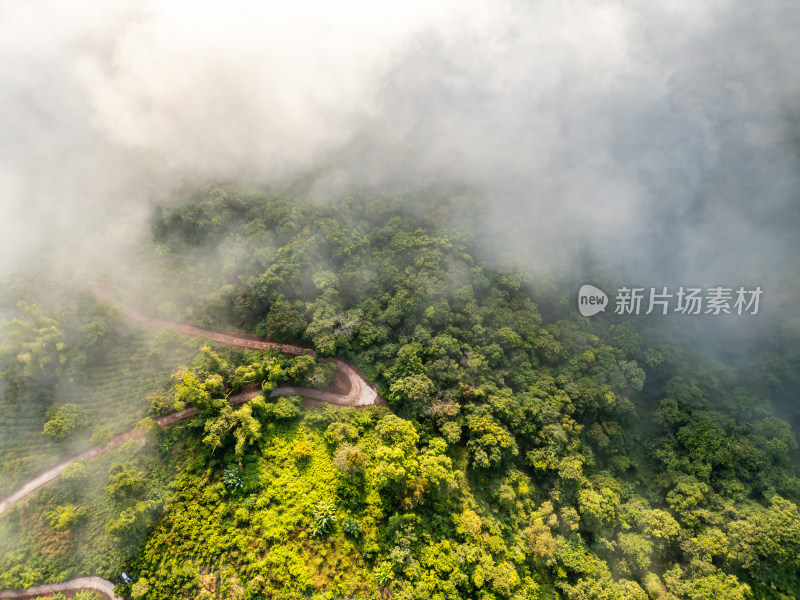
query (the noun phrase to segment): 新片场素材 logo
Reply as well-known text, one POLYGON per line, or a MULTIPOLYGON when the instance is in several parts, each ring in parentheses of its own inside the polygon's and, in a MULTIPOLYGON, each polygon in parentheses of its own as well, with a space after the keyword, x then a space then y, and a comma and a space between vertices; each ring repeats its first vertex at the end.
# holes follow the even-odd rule
MULTIPOLYGON (((697 287, 680 286, 677 290, 671 290, 665 286, 658 288, 630 287, 624 286, 617 289, 614 313, 620 315, 649 315, 654 312, 665 315, 671 312, 686 315, 757 315, 759 311, 759 303, 763 290, 758 286, 752 289, 718 286, 705 289, 697 287)), ((587 284, 581 287, 578 294, 578 307, 581 314, 588 317, 604 311, 609 301, 608 297, 600 288, 587 284)))

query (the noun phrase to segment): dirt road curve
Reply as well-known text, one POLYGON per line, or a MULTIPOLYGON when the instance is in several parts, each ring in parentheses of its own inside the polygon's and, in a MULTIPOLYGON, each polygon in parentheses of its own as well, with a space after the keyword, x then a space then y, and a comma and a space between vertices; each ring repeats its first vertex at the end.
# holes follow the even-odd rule
POLYGON ((47 584, 31 587, 27 589, 8 590, 0 591, 0 600, 21 600, 61 592, 65 593, 76 592, 87 589, 92 590, 111 600, 124 600, 114 594, 114 584, 111 582, 96 576, 90 577, 82 577, 56 584, 47 584))
MULTIPOLYGON (((223 344, 246 348, 254 350, 259 350, 271 348, 289 354, 299 355, 311 349, 297 345, 277 343, 251 335, 220 331, 202 329, 187 324, 158 319, 147 316, 127 306, 119 306, 124 315, 135 321, 154 328, 171 328, 182 335, 212 340, 223 344)), ((92 285, 92 293, 99 299, 119 305, 114 296, 101 284, 96 283, 92 285)))

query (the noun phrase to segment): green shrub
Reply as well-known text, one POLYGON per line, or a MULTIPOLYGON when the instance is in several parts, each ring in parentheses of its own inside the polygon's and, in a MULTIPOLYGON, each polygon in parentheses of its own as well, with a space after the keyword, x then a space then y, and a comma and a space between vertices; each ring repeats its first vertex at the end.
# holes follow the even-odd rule
POLYGON ((300 441, 295 444, 293 451, 293 455, 296 461, 300 462, 308 460, 312 456, 313 452, 313 448, 308 442, 304 441, 300 441))
POLYGON ((349 515, 342 525, 344 532, 352 537, 357 537, 361 534, 362 528, 361 524, 357 521, 352 518, 349 515))
POLYGON ((336 523, 335 510, 335 504, 330 500, 324 500, 317 503, 315 507, 315 512, 310 531, 313 536, 319 536, 329 534, 333 529, 336 523))
POLYGON ((43 433, 49 437, 53 442, 64 442, 77 430, 87 425, 88 421, 85 409, 77 404, 68 403, 62 406, 55 411, 48 414, 49 420, 44 424, 43 433))
POLYGON ((244 487, 242 476, 242 468, 238 464, 234 464, 227 467, 224 473, 223 480, 225 486, 232 494, 238 494, 242 492, 244 487))

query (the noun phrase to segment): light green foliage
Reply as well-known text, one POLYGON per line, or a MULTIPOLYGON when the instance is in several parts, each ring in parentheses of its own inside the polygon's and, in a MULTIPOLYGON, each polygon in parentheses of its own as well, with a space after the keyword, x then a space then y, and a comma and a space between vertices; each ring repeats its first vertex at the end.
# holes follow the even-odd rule
POLYGON ((500 505, 509 510, 514 508, 516 504, 516 495, 512 486, 503 483, 498 490, 498 501, 500 505))
POLYGON ((357 439, 359 434, 357 429, 352 425, 350 423, 337 421, 329 425, 325 433, 325 438, 330 444, 337 445, 349 442, 353 442, 357 439))
POLYGON ((237 457, 241 458, 249 448, 261 438, 261 424, 253 414, 254 407, 259 406, 257 400, 236 409, 228 405, 222 407, 216 416, 205 421, 204 428, 205 435, 202 440, 209 446, 213 452, 231 439, 234 443, 234 450, 237 457))
POLYGON ((446 443, 442 438, 434 438, 425 449, 420 452, 416 446, 419 436, 412 423, 399 418, 394 415, 388 415, 377 424, 376 430, 381 440, 374 453, 375 461, 373 469, 373 475, 376 486, 381 489, 385 489, 407 509, 423 501, 426 494, 439 490, 444 490, 455 485, 452 474, 452 466, 450 458, 445 455, 446 443))
POLYGON ((88 479, 88 474, 86 462, 82 460, 77 460, 67 465, 60 475, 60 479, 71 493, 78 493, 82 490, 88 479))
POLYGON ((701 560, 710 563, 716 559, 727 559, 731 557, 730 552, 730 543, 726 534, 718 528, 711 527, 706 529, 690 540, 686 545, 689 552, 701 560))
POLYGON ((135 600, 146 598, 149 591, 150 591, 151 587, 146 579, 139 579, 132 585, 131 590, 131 597, 135 600))
POLYGON ((338 369, 336 364, 331 362, 316 362, 314 367, 301 383, 320 390, 324 390, 334 383, 338 369))
POLYGON ((295 445, 293 450, 293 454, 296 460, 300 462, 306 461, 311 457, 313 453, 313 449, 311 445, 307 442, 303 441, 298 441, 295 445))
POLYGON ((735 562, 745 568, 752 577, 765 584, 770 583, 779 585, 783 589, 794 589, 800 582, 800 511, 797 504, 776 495, 771 499, 768 507, 753 506, 743 514, 744 519, 732 522, 730 526, 730 534, 735 562))
POLYGON ((150 446, 142 447, 134 440, 101 456, 75 464, 79 479, 53 482, 26 500, 24 512, 14 508, 0 517, 0 589, 28 586, 52 580, 47 574, 57 567, 61 580, 94 573, 112 580, 129 565, 160 515, 167 492, 166 483, 174 474, 162 462, 156 449, 150 446), (128 487, 128 475, 145 475, 146 487, 137 491, 138 486, 128 487))
POLYGON ((13 374, 17 377, 16 382, 26 386, 35 386, 42 381, 53 381, 53 375, 58 376, 62 373, 69 354, 64 332, 59 321, 47 315, 41 305, 20 301, 16 305, 18 317, 4 324, 7 331, 7 336, 0 350, 4 356, 15 359, 10 367, 13 374))
POLYGON ((480 467, 487 468, 499 466, 505 458, 518 454, 517 446, 513 437, 495 418, 483 411, 478 411, 467 417, 467 426, 470 432, 470 439, 467 445, 471 452, 475 464, 480 467))
POLYGON ((106 490, 108 494, 118 501, 128 498, 138 497, 143 494, 146 486, 146 482, 142 475, 130 464, 115 463, 109 470, 106 490))
POLYGON ((606 563, 591 553, 583 540, 579 537, 573 535, 567 538, 558 537, 556 541, 555 559, 559 565, 559 573, 563 577, 570 573, 576 576, 576 585, 565 584, 561 586, 567 593, 567 598, 579 598, 588 600, 593 597, 602 598, 619 598, 620 594, 613 582, 610 572, 606 563))
POLYGON ((262 359, 246 365, 236 367, 234 371, 233 387, 237 389, 247 383, 261 383, 265 392, 271 391, 280 382, 284 381, 289 377, 298 376, 298 369, 304 369, 299 363, 304 363, 308 365, 302 373, 313 367, 313 358, 306 356, 297 357, 292 366, 287 372, 276 357, 266 355, 262 359))
POLYGON ((319 536, 327 534, 331 532, 336 524, 335 506, 332 500, 322 500, 315 505, 314 510, 313 520, 309 530, 313 536, 319 536))
POLYGON ((667 494, 666 499, 673 512, 680 521, 691 527, 697 527, 700 523, 708 521, 712 517, 712 513, 705 507, 708 503, 710 492, 709 485, 691 478, 684 478, 676 484, 672 490, 667 494))
POLYGON ((712 568, 709 573, 689 578, 681 578, 680 567, 675 567, 665 578, 669 587, 678 597, 690 600, 717 600, 723 598, 733 600, 745 600, 751 597, 751 589, 749 585, 739 582, 737 577, 712 568))
POLYGON ((581 489, 578 493, 579 507, 582 516, 589 526, 595 526, 599 524, 609 525, 617 521, 617 511, 620 502, 617 492, 609 487, 601 485, 599 489, 585 488, 581 489))
POLYGON ((376 566, 374 572, 375 578, 379 585, 384 586, 390 581, 393 575, 393 570, 391 565, 388 561, 384 561, 376 566))
POLYGON ((153 417, 161 416, 169 413, 175 411, 175 401, 170 393, 163 392, 157 392, 148 396, 149 408, 148 414, 153 417))
POLYGON ((528 551, 534 556, 540 559, 546 559, 551 557, 555 551, 556 543, 549 527, 540 520, 537 520, 523 531, 528 551))
MULTIPOLYGON (((299 439, 291 426, 280 425, 264 439, 261 453, 250 456, 243 470, 248 496, 236 496, 223 494, 223 484, 206 479, 205 469, 185 471, 175 485, 180 510, 173 510, 164 517, 145 548, 140 576, 146 578, 151 588, 148 597, 166 597, 191 600, 203 594, 205 583, 219 576, 219 582, 236 582, 250 593, 289 597, 338 589, 341 595, 364 595, 373 581, 370 573, 372 565, 365 564, 360 544, 366 539, 375 540, 374 521, 358 517, 363 533, 354 538, 335 525, 337 499, 336 486, 337 477, 321 430, 306 430, 299 439), (294 447, 301 438, 312 447, 312 456, 307 465, 300 467, 294 457, 294 447), (192 536, 174 540, 175 531, 195 531, 192 536), (173 549, 173 553, 163 553, 166 545, 173 549), (319 531, 314 530, 317 516, 319 531), (250 472, 256 475, 250 483, 250 472), (166 543, 173 538, 172 547, 166 543)), ((218 593, 235 597, 237 585, 218 593)))
POLYGON ((203 345, 200 350, 200 354, 195 359, 192 364, 192 371, 207 381, 209 376, 214 375, 219 375, 222 379, 222 385, 226 388, 230 386, 232 369, 230 364, 218 353, 212 350, 209 345, 203 345))
POLYGON ((644 385, 646 377, 644 372, 638 365, 636 361, 621 361, 609 369, 609 375, 612 385, 620 389, 630 385, 634 390, 641 391, 644 385))
POLYGON ((98 446, 102 447, 109 443, 114 437, 112 432, 106 427, 102 425, 97 425, 94 429, 91 438, 91 443, 98 446))
POLYGON ((85 519, 86 515, 85 511, 77 507, 73 504, 69 504, 64 506, 60 506, 51 511, 48 515, 48 522, 53 528, 59 531, 69 530, 75 527, 81 520, 85 519))
POLYGON ((653 509, 646 512, 640 522, 644 532, 647 536, 661 543, 667 543, 676 538, 680 531, 680 527, 676 520, 666 511, 658 509, 653 509))
POLYGON ((789 452, 798 449, 797 441, 788 422, 772 417, 766 417, 759 424, 757 430, 757 442, 771 459, 778 461, 786 459, 789 452))
POLYGON ((293 359, 281 357, 271 350, 256 355, 257 359, 245 365, 232 365, 205 345, 192 370, 180 369, 173 374, 172 398, 176 409, 192 404, 198 408, 203 419, 204 441, 213 453, 223 451, 232 445, 236 458, 243 458, 262 438, 264 421, 288 420, 297 417, 300 413, 302 399, 294 396, 282 397, 268 402, 265 397, 256 397, 240 407, 233 407, 225 396, 246 384, 258 383, 263 387, 265 396, 281 382, 291 376, 308 382, 308 378, 320 377, 317 382, 326 387, 335 375, 335 365, 315 362, 314 357, 303 355, 293 359))
POLYGON ((223 406, 224 400, 223 378, 218 373, 203 377, 188 369, 181 369, 172 375, 175 382, 173 389, 173 396, 175 400, 175 410, 181 410, 189 404, 206 413, 223 406))
POLYGON ((435 388, 433 382, 425 374, 414 374, 396 380, 390 387, 389 400, 395 406, 402 407, 404 411, 410 415, 415 416, 422 414, 430 404, 434 394, 435 388))
POLYGON ((332 461, 337 470, 346 476, 353 477, 360 474, 365 470, 368 459, 367 455, 356 446, 348 444, 344 444, 335 451, 332 461))
POLYGON ((419 436, 412 422, 400 418, 394 415, 387 415, 376 425, 376 431, 385 445, 403 452, 409 452, 419 440, 419 436))
POLYGON ((146 501, 139 501, 121 512, 108 525, 108 533, 119 543, 133 547, 142 542, 159 513, 161 509, 160 503, 156 499, 146 501))
POLYGON ((648 572, 652 561, 653 545, 647 538, 641 535, 633 533, 621 533, 618 538, 619 548, 624 560, 624 567, 633 575, 641 575, 648 572))
POLYGON ((280 396, 273 402, 266 405, 264 410, 266 418, 277 420, 290 420, 299 416, 301 412, 302 400, 299 396, 280 396))
POLYGON ((49 412, 48 420, 44 425, 43 433, 49 437, 53 442, 64 442, 76 431, 88 424, 86 410, 82 407, 76 404, 69 403, 61 406, 57 409, 49 412))

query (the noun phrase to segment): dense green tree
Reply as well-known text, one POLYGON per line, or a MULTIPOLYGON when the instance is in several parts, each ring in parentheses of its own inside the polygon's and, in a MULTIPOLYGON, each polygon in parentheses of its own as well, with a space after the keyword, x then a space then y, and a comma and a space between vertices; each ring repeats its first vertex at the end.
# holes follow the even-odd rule
POLYGON ((278 299, 270 306, 265 320, 256 328, 257 333, 270 339, 278 341, 293 342, 298 341, 308 325, 306 320, 302 313, 290 303, 283 299, 278 299))
POLYGON ((63 405, 56 409, 49 412, 49 419, 44 425, 43 433, 49 437, 53 442, 64 442, 76 431, 84 427, 88 424, 88 420, 86 410, 79 405, 71 403, 63 405))

